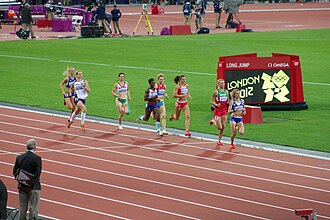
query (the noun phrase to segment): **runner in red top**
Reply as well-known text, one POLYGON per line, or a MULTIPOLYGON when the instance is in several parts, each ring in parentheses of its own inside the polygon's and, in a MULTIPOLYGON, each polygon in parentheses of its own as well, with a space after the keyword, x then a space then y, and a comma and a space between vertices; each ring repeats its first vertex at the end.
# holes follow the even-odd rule
POLYGON ((179 120, 179 119, 181 111, 182 109, 184 113, 186 118, 185 123, 185 136, 190 137, 191 135, 190 130, 189 132, 190 120, 190 111, 187 100, 188 98, 192 99, 188 87, 190 87, 186 83, 186 77, 183 75, 179 76, 176 76, 174 80, 175 83, 177 84, 174 90, 173 94, 173 98, 177 98, 176 104, 175 107, 175 113, 177 114, 171 114, 169 121, 175 120, 179 120))
POLYGON ((226 123, 227 119, 227 106, 229 102, 229 93, 225 88, 225 83, 223 79, 219 79, 218 81, 217 79, 217 90, 214 91, 212 96, 211 103, 215 108, 214 111, 214 118, 210 121, 210 125, 214 124, 217 128, 219 130, 219 134, 217 144, 223 147, 223 143, 221 141, 226 123))

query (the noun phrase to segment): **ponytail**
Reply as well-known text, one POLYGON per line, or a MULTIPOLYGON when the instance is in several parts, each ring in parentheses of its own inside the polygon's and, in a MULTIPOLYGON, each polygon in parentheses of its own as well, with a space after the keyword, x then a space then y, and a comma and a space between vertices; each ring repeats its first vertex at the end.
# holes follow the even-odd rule
POLYGON ((182 76, 176 76, 174 79, 174 81, 177 85, 183 76, 184 77, 186 76, 184 75, 180 75, 182 76))
POLYGON ((178 83, 180 79, 180 76, 176 76, 174 79, 175 84, 179 84, 178 83))

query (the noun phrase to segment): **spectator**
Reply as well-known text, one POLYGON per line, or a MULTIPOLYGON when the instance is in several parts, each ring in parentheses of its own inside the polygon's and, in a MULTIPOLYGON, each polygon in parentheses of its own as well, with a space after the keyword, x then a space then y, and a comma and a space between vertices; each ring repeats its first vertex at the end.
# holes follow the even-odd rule
POLYGON ((56 16, 58 17, 62 17, 63 15, 63 7, 61 1, 58 1, 58 3, 56 7, 56 16))
POLYGON ((31 37, 32 39, 37 38, 34 35, 33 29, 32 28, 32 24, 33 22, 31 13, 30 6, 27 2, 24 7, 21 11, 22 16, 21 18, 21 22, 23 29, 26 33, 27 38, 28 38, 30 33, 31 33, 31 37))
POLYGON ((13 171, 14 175, 18 181, 19 197, 19 218, 23 220, 27 219, 26 215, 27 215, 28 204, 30 204, 29 215, 29 219, 34 220, 38 219, 38 214, 40 198, 40 192, 41 188, 40 181, 40 177, 42 168, 42 164, 41 157, 36 155, 37 142, 33 139, 29 139, 26 144, 27 146, 27 151, 21 155, 17 156, 13 171), (26 172, 30 173, 29 180, 26 179, 21 181, 19 177, 22 172, 26 172))
POLYGON ((46 9, 47 17, 48 20, 52 20, 54 17, 56 9, 55 2, 54 4, 53 0, 49 0, 46 5, 46 9))
POLYGON ((107 11, 105 15, 105 20, 104 24, 107 30, 110 34, 112 34, 111 23, 112 18, 112 14, 111 13, 107 13, 107 11))
POLYGON ((115 8, 111 11, 113 24, 115 33, 117 34, 117 31, 119 34, 123 34, 122 33, 119 26, 119 19, 120 19, 122 14, 121 13, 119 9, 118 10, 116 5, 112 6, 115 8))
POLYGON ((190 1, 188 0, 186 0, 183 6, 184 23, 186 25, 189 25, 187 24, 191 25, 191 23, 192 11, 193 7, 190 1))
POLYGON ((65 6, 69 6, 71 4, 71 0, 64 0, 64 4, 65 6))
POLYGON ((95 12, 97 24, 102 27, 104 26, 103 23, 104 25, 105 15, 105 7, 103 3, 102 3, 99 5, 98 6, 95 12))
POLYGON ((201 5, 197 5, 195 9, 195 12, 194 12, 196 20, 195 19, 196 31, 197 33, 199 30, 202 26, 202 20, 203 18, 201 12, 201 5))
POLYGON ((215 0, 213 5, 214 9, 215 19, 215 28, 221 28, 220 23, 221 16, 222 6, 220 2, 220 0, 215 0))
POLYGON ((8 195, 6 187, 2 181, 0 179, 0 219, 2 220, 6 220, 7 218, 7 203, 8 195))

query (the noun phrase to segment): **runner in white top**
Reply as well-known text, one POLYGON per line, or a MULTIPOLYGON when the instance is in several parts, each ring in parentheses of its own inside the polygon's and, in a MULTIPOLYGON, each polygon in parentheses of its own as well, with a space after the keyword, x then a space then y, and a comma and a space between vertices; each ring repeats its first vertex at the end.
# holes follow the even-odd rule
POLYGON ((82 71, 78 70, 76 72, 77 81, 73 84, 72 83, 71 88, 74 88, 76 93, 76 95, 74 101, 76 105, 76 109, 72 114, 71 116, 68 124, 68 128, 70 128, 77 114, 79 114, 81 110, 82 111, 81 116, 81 128, 84 132, 86 130, 85 127, 84 122, 86 117, 86 113, 87 109, 85 105, 86 103, 86 99, 90 90, 89 84, 88 84, 87 80, 83 80, 83 75, 82 71))

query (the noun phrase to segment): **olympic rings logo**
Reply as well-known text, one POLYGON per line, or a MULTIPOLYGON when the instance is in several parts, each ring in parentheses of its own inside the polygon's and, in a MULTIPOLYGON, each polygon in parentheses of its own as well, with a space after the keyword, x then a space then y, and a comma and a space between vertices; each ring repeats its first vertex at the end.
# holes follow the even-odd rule
POLYGON ((273 76, 273 80, 275 80, 277 82, 284 82, 289 78, 286 76, 273 76))

